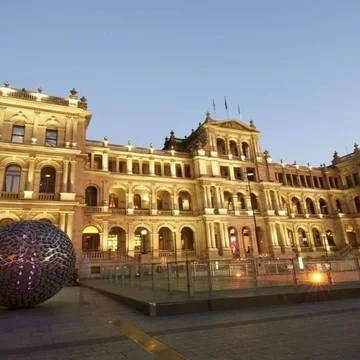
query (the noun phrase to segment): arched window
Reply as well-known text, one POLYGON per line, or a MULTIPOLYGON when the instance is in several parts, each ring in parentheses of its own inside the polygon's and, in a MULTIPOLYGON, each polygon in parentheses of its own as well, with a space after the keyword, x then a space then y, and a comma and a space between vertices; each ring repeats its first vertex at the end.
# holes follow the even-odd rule
POLYGON ((314 215, 315 213, 315 209, 313 201, 309 198, 306 199, 306 204, 308 213, 314 215))
POLYGON ((97 190, 94 186, 90 186, 86 188, 85 195, 85 201, 87 206, 97 206, 97 190))
POLYGON ((322 245, 322 243, 320 233, 315 227, 312 231, 313 238, 315 246, 317 247, 321 247, 322 245))
POLYGON ((331 230, 327 230, 326 233, 326 238, 329 246, 336 246, 335 243, 332 231, 331 230))
POLYGON ((336 199, 336 208, 338 212, 339 213, 343 213, 343 210, 341 201, 338 199, 336 199))
POLYGON ((322 214, 324 215, 328 215, 328 211, 327 204, 324 199, 320 199, 319 202, 320 209, 322 214))
POLYGON ((21 169, 19 166, 15 165, 11 165, 6 168, 5 175, 4 191, 7 192, 19 192, 20 188, 21 169))
POLYGON ((52 225, 52 223, 49 219, 43 218, 38 221, 45 223, 52 225))
POLYGON ((136 194, 135 193, 133 200, 134 198, 134 208, 137 209, 141 209, 141 199, 140 195, 136 194))
POLYGON ((306 234, 305 230, 304 230, 301 228, 299 228, 298 233, 300 246, 303 247, 309 247, 308 239, 306 234))
POLYGON ((55 169, 51 167, 43 167, 41 171, 40 178, 39 193, 55 193, 55 189, 56 173, 55 169))
POLYGON ((356 196, 354 199, 355 209, 357 213, 360 213, 360 196, 356 196))
POLYGON ((245 199, 243 195, 244 194, 238 193, 238 203, 239 209, 244 210, 246 209, 245 199))
POLYGON ((250 158, 250 149, 249 145, 245 142, 242 142, 241 146, 242 150, 243 157, 244 155, 245 157, 246 158, 250 158))
POLYGON ((258 202, 255 194, 253 193, 251 193, 251 202, 252 210, 259 210, 258 202))
POLYGON ((163 203, 162 199, 158 194, 157 196, 157 209, 161 210, 162 208, 163 210, 163 203))
POLYGON ((298 199, 295 197, 293 197, 292 200, 292 212, 296 214, 302 214, 301 204, 300 203, 299 199, 298 199))
POLYGON ((117 194, 113 193, 112 192, 109 196, 109 208, 118 208, 118 198, 117 194))
POLYGON ((218 139, 216 140, 217 150, 219 154, 226 154, 226 147, 224 139, 218 139))

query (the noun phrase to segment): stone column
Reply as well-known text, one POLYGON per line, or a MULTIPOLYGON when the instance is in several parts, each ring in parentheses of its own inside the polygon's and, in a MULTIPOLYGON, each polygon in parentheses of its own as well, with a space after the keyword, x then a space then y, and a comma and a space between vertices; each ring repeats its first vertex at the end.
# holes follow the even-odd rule
POLYGON ((164 163, 162 160, 160 164, 161 170, 161 176, 164 176, 164 172, 165 174, 164 169, 164 163))
POLYGON ((66 229, 66 233, 72 241, 73 225, 73 218, 74 214, 72 213, 67 213, 66 229))
POLYGON ((222 245, 220 245, 223 250, 226 247, 225 242, 225 236, 224 232, 223 223, 221 223, 219 224, 220 232, 220 244, 222 245))
POLYGON ((185 175, 185 164, 183 163, 181 163, 181 175, 184 179, 185 175))
POLYGON ((102 249, 103 251, 107 251, 108 249, 108 221, 103 220, 103 224, 102 243, 102 249))
POLYGON ((149 170, 150 176, 155 176, 155 161, 154 159, 150 159, 149 162, 149 170))
POLYGON ((176 177, 176 165, 175 161, 171 161, 170 165, 171 177, 176 177))
POLYGON ((206 243, 207 249, 211 249, 212 248, 211 235, 210 223, 206 222, 206 230, 205 234, 206 238, 206 243))
POLYGON ((207 187, 206 185, 202 185, 203 190, 204 204, 204 208, 208 208, 210 207, 209 204, 207 193, 207 187))
POLYGON ((4 137, 5 134, 2 133, 3 129, 4 129, 3 125, 5 116, 6 108, 7 107, 0 107, 0 137, 4 137))
POLYGON ((30 191, 34 191, 34 175, 35 163, 35 159, 34 157, 30 157, 29 159, 29 163, 28 176, 26 190, 30 191))
POLYGON ((35 111, 34 114, 34 123, 32 131, 32 138, 38 138, 38 121, 40 113, 39 111, 35 111))
POLYGON ((118 173, 120 172, 120 159, 117 155, 116 160, 116 171, 115 169, 116 173, 118 173))
POLYGON ((74 193, 75 191, 75 184, 76 166, 76 161, 72 160, 71 163, 70 183, 70 193, 74 193))
POLYGON ((142 159, 139 159, 139 175, 142 175, 143 173, 143 163, 142 159))
POLYGON ((61 192, 66 193, 67 193, 68 187, 68 173, 69 161, 67 160, 63 160, 63 175, 61 187, 61 192))
POLYGON ((65 212, 61 212, 60 214, 59 223, 59 228, 64 231, 65 231, 66 219, 66 214, 65 212))
POLYGON ((76 144, 77 132, 78 120, 76 119, 74 119, 73 124, 72 139, 72 145, 76 144))
POLYGON ((108 153, 106 152, 105 151, 102 155, 102 170, 104 171, 108 171, 108 153))
POLYGON ((128 174, 132 174, 132 157, 130 156, 128 156, 126 160, 127 166, 127 172, 128 174))
POLYGON ((216 242, 215 235, 214 223, 212 222, 211 221, 210 226, 211 240, 212 248, 217 248, 216 242))

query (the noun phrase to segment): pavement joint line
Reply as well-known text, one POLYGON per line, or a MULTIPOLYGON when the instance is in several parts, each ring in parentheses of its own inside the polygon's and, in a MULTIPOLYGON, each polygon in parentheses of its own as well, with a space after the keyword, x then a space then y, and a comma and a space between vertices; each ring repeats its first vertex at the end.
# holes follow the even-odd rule
POLYGON ((106 343, 118 341, 122 341, 127 340, 127 336, 123 335, 117 335, 115 336, 105 337, 99 338, 95 338, 79 340, 66 342, 60 342, 49 344, 38 345, 34 346, 26 347, 11 348, 3 350, 0 350, 0 356, 8 356, 16 354, 31 353, 36 352, 57 350, 60 349, 71 348, 85 346, 89 346, 90 341, 92 346, 94 345, 106 343))
POLYGON ((186 360, 186 358, 161 342, 133 325, 125 321, 119 320, 110 321, 111 324, 122 331, 127 337, 140 346, 154 357, 159 360, 186 360))
POLYGON ((223 323, 219 323, 208 325, 199 325, 197 326, 172 329, 153 331, 149 331, 148 334, 152 336, 170 335, 183 333, 188 332, 193 332, 211 329, 212 330, 221 329, 231 327, 235 327, 258 324, 275 322, 278 321, 284 321, 296 319, 327 316, 337 315, 354 312, 360 312, 360 308, 350 308, 348 309, 329 310, 321 312, 313 312, 297 314, 256 319, 243 320, 231 322, 223 323))

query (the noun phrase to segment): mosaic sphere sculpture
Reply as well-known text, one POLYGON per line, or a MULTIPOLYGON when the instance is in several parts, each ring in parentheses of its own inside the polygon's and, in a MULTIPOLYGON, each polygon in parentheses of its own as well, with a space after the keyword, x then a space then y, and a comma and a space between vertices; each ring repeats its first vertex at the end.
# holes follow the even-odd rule
POLYGON ((0 306, 13 309, 32 307, 45 301, 52 297, 68 284, 74 274, 76 257, 74 248, 70 239, 63 231, 52 225, 41 221, 20 221, 12 223, 0 228, 0 306))

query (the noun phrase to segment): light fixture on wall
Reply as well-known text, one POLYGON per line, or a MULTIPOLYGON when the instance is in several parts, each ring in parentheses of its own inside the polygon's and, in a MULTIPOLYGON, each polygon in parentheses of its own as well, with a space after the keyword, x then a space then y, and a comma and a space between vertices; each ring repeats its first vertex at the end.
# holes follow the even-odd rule
POLYGON ((146 253, 145 248, 145 236, 147 235, 147 231, 146 229, 142 229, 141 232, 142 242, 141 246, 141 250, 142 254, 145 254, 146 253))

